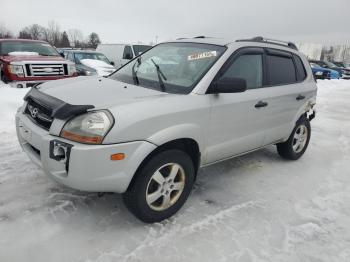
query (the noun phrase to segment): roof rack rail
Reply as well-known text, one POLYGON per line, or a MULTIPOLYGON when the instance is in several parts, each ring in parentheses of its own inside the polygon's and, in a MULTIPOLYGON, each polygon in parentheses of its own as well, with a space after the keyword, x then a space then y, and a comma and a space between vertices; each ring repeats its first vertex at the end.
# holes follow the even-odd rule
POLYGON ((297 46, 294 43, 286 41, 279 40, 266 38, 259 36, 258 37, 254 37, 250 39, 244 39, 236 40, 236 42, 255 42, 268 43, 283 46, 285 46, 295 50, 298 50, 297 46))

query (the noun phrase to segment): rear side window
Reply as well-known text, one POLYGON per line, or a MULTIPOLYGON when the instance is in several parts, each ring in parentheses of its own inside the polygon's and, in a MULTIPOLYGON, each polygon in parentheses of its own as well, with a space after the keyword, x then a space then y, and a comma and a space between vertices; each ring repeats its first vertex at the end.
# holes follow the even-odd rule
POLYGON ((246 80, 247 84, 247 88, 250 89, 262 87, 263 72, 262 67, 262 54, 247 54, 240 56, 232 63, 221 77, 224 78, 242 78, 246 80))
POLYGON ((288 84, 296 82, 296 71, 292 57, 272 55, 267 55, 268 74, 268 78, 270 83, 270 85, 277 85, 288 84))
POLYGON ((300 57, 296 55, 294 55, 294 58, 297 70, 297 81, 303 81, 306 77, 306 71, 303 63, 300 57))

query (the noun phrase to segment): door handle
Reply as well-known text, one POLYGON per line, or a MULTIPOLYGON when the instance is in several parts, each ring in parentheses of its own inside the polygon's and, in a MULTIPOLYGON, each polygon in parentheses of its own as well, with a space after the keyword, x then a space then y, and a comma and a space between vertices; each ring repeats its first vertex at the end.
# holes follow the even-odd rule
POLYGON ((255 106, 255 108, 260 108, 268 106, 268 103, 267 102, 259 101, 255 106))
POLYGON ((299 94, 296 98, 296 100, 299 100, 297 101, 305 99, 305 96, 299 94))

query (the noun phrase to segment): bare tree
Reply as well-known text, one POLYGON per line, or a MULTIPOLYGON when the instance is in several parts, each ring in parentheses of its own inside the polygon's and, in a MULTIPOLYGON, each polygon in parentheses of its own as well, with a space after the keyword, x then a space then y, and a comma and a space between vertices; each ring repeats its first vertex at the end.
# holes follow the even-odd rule
POLYGON ((68 30, 68 33, 69 39, 72 45, 75 47, 79 46, 80 43, 83 42, 83 34, 81 30, 77 29, 72 29, 68 30))
POLYGON ((0 39, 3 38, 9 38, 13 37, 13 35, 11 31, 7 29, 5 25, 2 23, 0 23, 0 39))
POLYGON ((48 36, 48 41, 51 43, 49 44, 55 45, 53 46, 59 45, 60 41, 61 34, 60 29, 60 27, 58 23, 52 20, 48 22, 48 26, 47 30, 48 36))

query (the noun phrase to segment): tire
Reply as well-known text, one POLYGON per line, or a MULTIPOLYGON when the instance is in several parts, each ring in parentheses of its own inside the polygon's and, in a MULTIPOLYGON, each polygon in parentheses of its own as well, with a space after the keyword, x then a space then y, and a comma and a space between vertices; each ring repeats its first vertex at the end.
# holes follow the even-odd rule
POLYGON ((169 150, 158 153, 154 156, 140 168, 135 175, 135 179, 129 189, 123 195, 123 199, 126 206, 137 218, 146 223, 150 223, 159 222, 172 216, 181 208, 187 199, 191 191, 195 178, 195 171, 193 163, 189 155, 180 150, 169 150), (160 177, 157 171, 162 175, 160 177), (172 182, 168 181, 174 178, 172 182), (170 173, 172 169, 174 172, 170 173))
POLYGON ((291 160, 297 160, 303 155, 307 148, 310 140, 311 134, 311 128, 309 120, 303 116, 297 122, 290 136, 286 142, 277 144, 277 150, 280 156, 286 159, 291 160))

